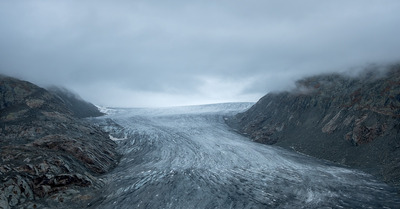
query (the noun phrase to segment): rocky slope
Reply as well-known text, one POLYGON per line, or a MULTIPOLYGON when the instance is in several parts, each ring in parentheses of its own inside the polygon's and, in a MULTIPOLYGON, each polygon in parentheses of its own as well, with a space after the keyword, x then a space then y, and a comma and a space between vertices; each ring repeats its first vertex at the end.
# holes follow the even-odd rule
POLYGON ((108 135, 96 127, 81 119, 77 118, 76 112, 66 100, 30 83, 12 78, 0 76, 0 208, 19 207, 35 208, 48 207, 64 207, 68 208, 85 204, 90 201, 97 189, 102 187, 103 183, 99 177, 99 175, 108 171, 115 167, 119 160, 119 156, 115 150, 116 144, 109 139, 108 135))
POLYGON ((74 116, 80 118, 91 117, 95 117, 105 115, 99 111, 97 107, 90 103, 86 101, 85 101, 77 95, 64 88, 53 86, 46 89, 55 96, 62 100, 69 110, 71 110, 74 116))
POLYGON ((315 76, 303 79, 298 81, 296 90, 290 92, 274 93, 268 94, 262 98, 249 110, 230 119, 228 123, 242 133, 251 137, 254 141, 267 144, 273 144, 298 151, 305 154, 332 161, 367 171, 381 178, 388 183, 400 188, 400 65, 389 66, 385 72, 379 71, 365 71, 358 77, 349 77, 337 74, 315 76))

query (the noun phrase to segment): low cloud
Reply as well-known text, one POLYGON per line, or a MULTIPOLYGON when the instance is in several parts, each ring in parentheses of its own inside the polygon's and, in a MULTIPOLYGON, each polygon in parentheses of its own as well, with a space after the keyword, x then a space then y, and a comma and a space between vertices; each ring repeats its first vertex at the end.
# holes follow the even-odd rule
POLYGON ((80 93, 82 97, 96 103, 111 106, 163 106, 235 101, 255 101, 266 93, 293 85, 293 81, 304 76, 320 73, 342 71, 372 63, 384 64, 400 60, 400 28, 398 24, 400 20, 400 2, 395 0, 375 1, 342 1, 326 2, 313 0, 299 1, 263 1, 259 0, 241 1, 207 1, 196 2, 177 0, 165 2, 153 1, 53 1, 42 0, 38 1, 0 1, 0 73, 18 77, 42 85, 61 85, 80 93))

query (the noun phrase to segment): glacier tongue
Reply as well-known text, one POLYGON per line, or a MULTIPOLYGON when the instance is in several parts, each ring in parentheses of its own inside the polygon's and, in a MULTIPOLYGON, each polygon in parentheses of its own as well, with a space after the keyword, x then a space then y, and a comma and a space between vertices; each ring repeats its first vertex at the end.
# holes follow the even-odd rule
POLYGON ((126 136, 126 140, 118 140, 119 149, 124 155, 119 166, 105 178, 109 185, 96 202, 92 206, 98 208, 322 208, 326 207, 341 208, 367 207, 380 208, 394 208, 400 204, 399 196, 389 187, 377 181, 371 176, 359 171, 336 166, 332 164, 275 147, 255 143, 231 130, 224 122, 226 115, 230 115, 246 110, 253 103, 230 103, 224 104, 181 107, 146 109, 142 108, 122 109, 114 108, 109 115, 103 116, 102 120, 112 120, 120 126, 121 136, 126 136))

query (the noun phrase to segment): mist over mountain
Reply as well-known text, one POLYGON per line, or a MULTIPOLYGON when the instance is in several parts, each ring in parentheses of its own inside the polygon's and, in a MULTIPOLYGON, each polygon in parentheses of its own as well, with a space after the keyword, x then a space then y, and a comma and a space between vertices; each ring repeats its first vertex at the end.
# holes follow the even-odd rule
POLYGON ((84 100, 78 95, 63 87, 52 86, 47 88, 47 90, 58 98, 62 100, 65 105, 73 112, 74 116, 79 117, 77 118, 94 117, 105 115, 104 114, 100 112, 98 108, 94 105, 84 100))
POLYGON ((39 86, 60 85, 79 93, 84 98, 98 105, 118 107, 148 107, 175 106, 232 102, 255 102, 266 93, 284 88, 304 76, 350 70, 374 63, 386 64, 400 59, 400 26, 400 0, 387 0, 383 3, 377 0, 342 0, 330 1, 306 0, 302 1, 292 0, 277 1, 267 0, 240 0, 220 1, 208 0, 196 1, 172 0, 167 3, 149 0, 122 1, 88 0, 83 2, 77 0, 39 1, 20 0, 16 1, 0 1, 0 73, 31 81, 39 86))
POLYGON ((296 88, 291 91, 272 93, 266 95, 247 111, 239 114, 229 120, 228 123, 256 142, 279 146, 322 159, 325 159, 355 168, 360 168, 376 175, 387 182, 400 188, 400 125, 400 64, 386 66, 383 70, 367 69, 356 75, 327 74, 308 77, 297 81, 296 88))
POLYGON ((307 77, 295 82, 295 88, 290 91, 268 93, 256 103, 231 103, 161 108, 104 108, 106 115, 71 91, 59 87, 41 88, 31 83, 4 76, 0 76, 0 206, 4 208, 17 207, 48 207, 131 208, 133 202, 139 207, 143 204, 145 208, 163 207, 167 204, 177 208, 186 208, 194 205, 199 208, 252 207, 275 207, 292 208, 301 205, 308 208, 369 206, 395 208, 400 202, 400 198, 393 186, 399 191, 400 161, 400 65, 392 65, 384 68, 375 66, 355 74, 326 74, 307 77), (263 143, 269 146, 260 146, 253 142, 263 143))
POLYGON ((310 0, 219 0, 188 1, 184 0, 157 1, 151 0, 118 1, 98 0, 24 0, 12 1, 2 0, 0 8, 0 208, 116 208, 120 209, 141 208, 312 208, 400 208, 400 63, 400 0, 338 0, 332 1, 310 0))
POLYGON ((65 90, 50 92, 29 82, 5 76, 0 76, 0 208, 26 207, 31 208, 56 207, 79 207, 90 199, 103 187, 104 183, 98 176, 111 170, 117 165, 120 156, 115 150, 116 144, 108 138, 108 134, 79 117, 100 115, 98 110, 93 109, 93 105, 84 101, 65 90))

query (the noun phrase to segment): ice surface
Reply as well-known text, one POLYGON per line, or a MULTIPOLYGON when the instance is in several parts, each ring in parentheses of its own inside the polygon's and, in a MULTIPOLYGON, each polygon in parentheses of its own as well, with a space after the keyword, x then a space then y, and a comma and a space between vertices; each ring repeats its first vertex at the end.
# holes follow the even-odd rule
POLYGON ((328 162, 322 161, 275 147, 255 143, 231 130, 224 122, 224 117, 248 109, 252 103, 226 104, 150 109, 112 109, 111 114, 103 117, 104 121, 111 119, 121 126, 121 135, 126 136, 126 140, 118 140, 120 152, 124 154, 120 164, 114 171, 106 176, 110 184, 93 207, 100 208, 362 208, 366 207, 379 208, 385 207, 394 208, 400 205, 399 196, 386 185, 375 180, 372 176, 358 171, 336 166, 328 162))
POLYGON ((213 114, 211 113, 220 114, 224 114, 226 115, 239 112, 242 112, 250 108, 255 103, 247 102, 242 103, 226 103, 214 104, 191 106, 165 107, 166 108, 119 108, 103 107, 99 107, 100 111, 109 115, 112 115, 113 118, 133 116, 141 116, 152 117, 157 116, 178 115, 183 114, 187 115, 194 114, 213 114))

